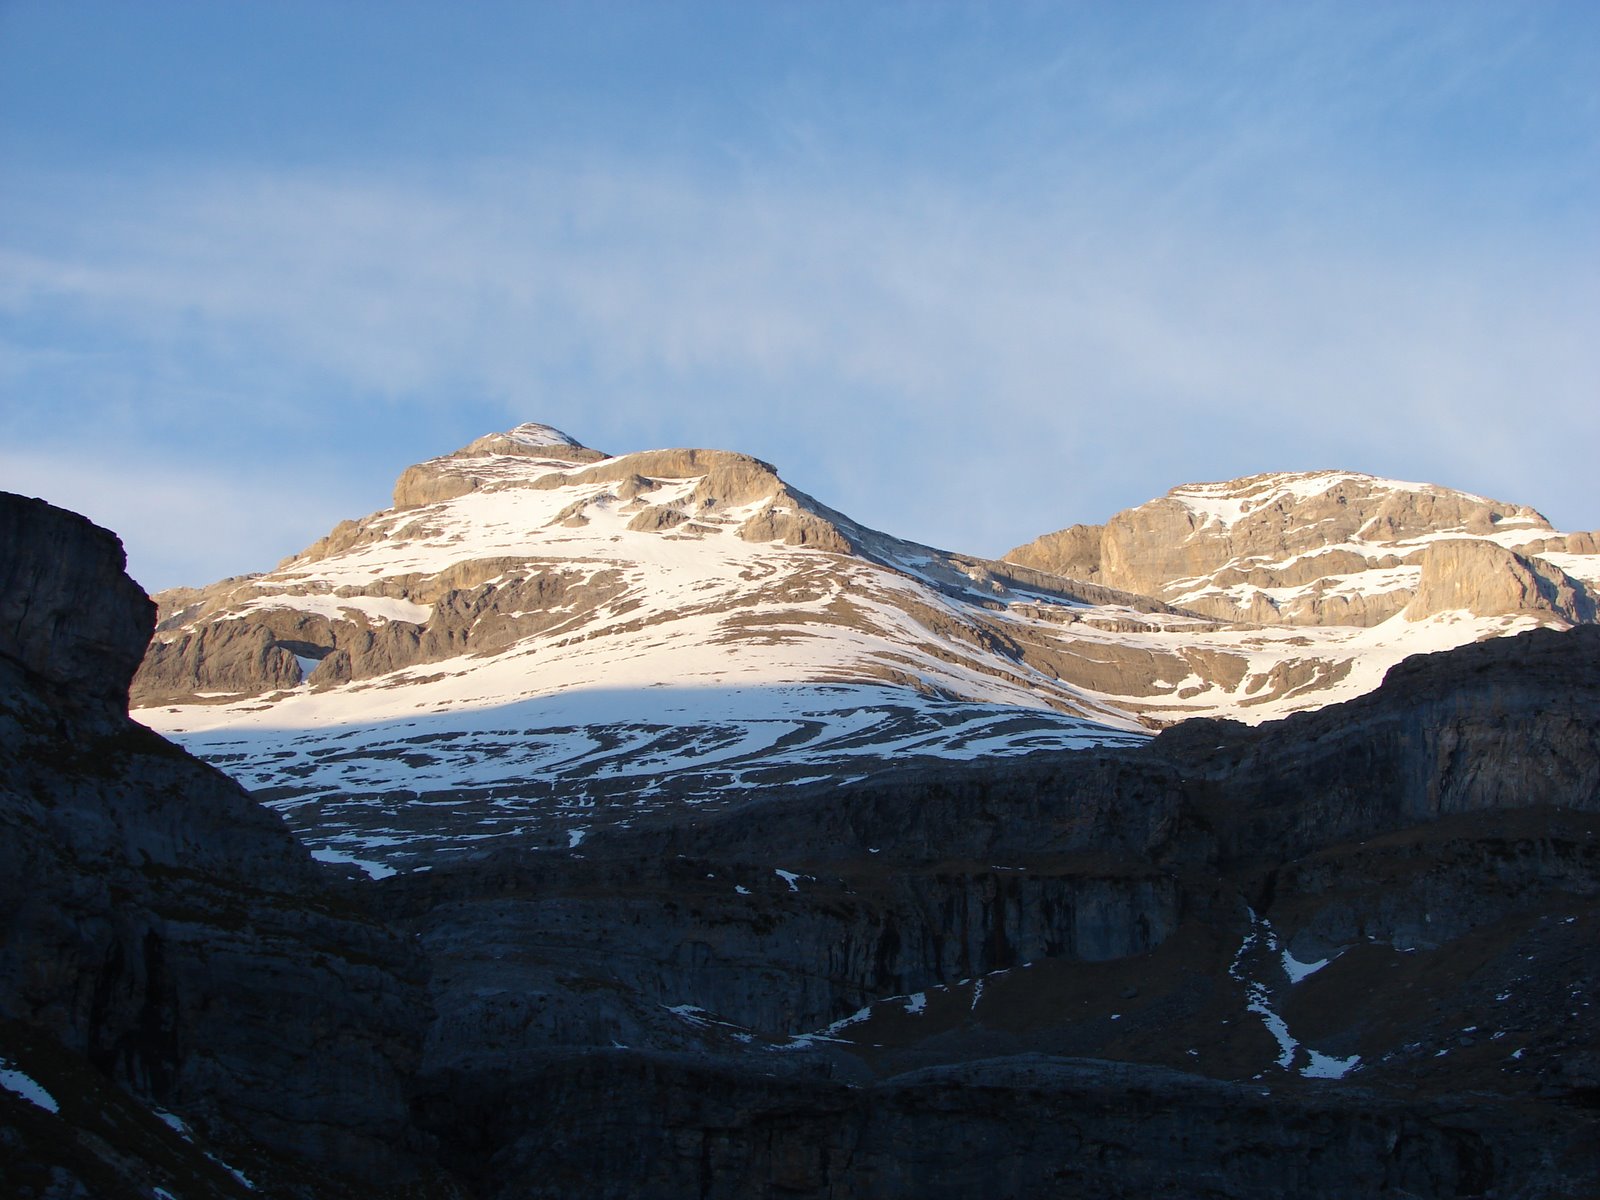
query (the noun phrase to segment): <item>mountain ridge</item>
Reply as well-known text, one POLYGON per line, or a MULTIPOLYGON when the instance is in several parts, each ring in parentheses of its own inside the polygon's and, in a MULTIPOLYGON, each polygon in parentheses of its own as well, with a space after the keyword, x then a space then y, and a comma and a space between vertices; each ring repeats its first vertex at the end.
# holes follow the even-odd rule
MULTIPOLYGON (((553 844, 683 805, 723 804, 756 784, 865 779, 898 763, 1133 742, 1185 716, 1266 719, 1365 692, 1405 655, 1526 628, 1594 619, 1588 587, 1550 563, 1487 540, 1418 533, 1419 511, 1372 497, 1378 481, 1342 473, 1318 489, 1299 476, 1257 476, 1242 487, 1259 501, 1239 521, 1271 519, 1305 564, 1339 558, 1354 529, 1382 526, 1417 541, 1378 573, 1409 573, 1405 603, 1375 625, 1305 626, 1208 617, 1171 602, 1035 569, 922 546, 866 527, 788 485, 769 463, 731 451, 679 449, 604 455, 547 426, 523 425, 404 471, 393 507, 347 523, 268 573, 160 596, 161 621, 132 690, 138 718, 233 772, 284 812, 319 852, 390 871, 442 852, 473 853, 507 835, 553 844), (1339 521, 1302 536, 1296 490, 1326 507, 1328 487, 1340 488, 1339 521)), ((1482 514, 1482 499, 1435 488, 1427 493, 1440 512, 1482 514)), ((1498 536, 1532 535, 1533 511, 1505 507, 1498 536)), ((1173 543, 1180 556, 1214 551, 1207 536, 1173 543)), ((1191 514, 1184 535, 1214 529, 1191 514)))
POLYGON ((1340 624, 1375 625, 1404 610, 1416 618, 1447 611, 1447 600, 1428 593, 1452 590, 1458 606, 1485 616, 1507 611, 1546 611, 1572 622, 1593 620, 1593 593, 1600 571, 1595 533, 1558 534, 1538 511, 1431 484, 1408 483, 1354 472, 1326 470, 1259 474, 1221 482, 1179 485, 1157 499, 1116 514, 1106 524, 1070 526, 1007 552, 1005 559, 1147 593, 1220 619, 1307 625, 1340 624), (1508 571, 1540 576, 1555 593, 1590 592, 1586 603, 1554 595, 1528 597, 1522 605, 1497 604, 1463 583, 1508 571), (1466 572, 1427 559, 1429 546, 1443 539, 1493 544, 1506 554, 1466 572), (1583 567, 1586 584, 1569 578, 1562 566, 1583 567))

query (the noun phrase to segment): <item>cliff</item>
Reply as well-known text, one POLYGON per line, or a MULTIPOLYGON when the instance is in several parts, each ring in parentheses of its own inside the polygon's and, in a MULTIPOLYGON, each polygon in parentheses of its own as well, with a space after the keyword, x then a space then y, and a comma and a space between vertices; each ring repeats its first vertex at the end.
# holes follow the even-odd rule
POLYGON ((153 1147, 135 1164, 129 1147, 90 1138, 61 1144, 45 1130, 0 1173, 11 1195, 51 1177, 62 1196, 71 1178, 100 1195, 211 1194, 194 1188, 230 1186, 207 1176, 201 1148, 253 1163, 288 1189, 274 1194, 337 1195, 341 1187, 400 1186, 421 1178, 409 1133, 408 1080, 418 1060, 426 1012, 416 951, 372 916, 350 883, 312 859, 283 826, 228 779, 125 717, 127 687, 154 622, 154 607, 124 574, 121 546, 108 532, 41 502, 0 493, 4 628, 0 632, 0 1011, 6 1025, 5 1055, 55 1080, 64 1104, 121 1115, 122 1137, 153 1147), (97 1078, 126 1090, 111 1109, 79 1094, 97 1078), (192 1130, 188 1142, 162 1123, 155 1109, 179 1114, 192 1130), (326 1182, 308 1191, 291 1181, 309 1163, 326 1182))

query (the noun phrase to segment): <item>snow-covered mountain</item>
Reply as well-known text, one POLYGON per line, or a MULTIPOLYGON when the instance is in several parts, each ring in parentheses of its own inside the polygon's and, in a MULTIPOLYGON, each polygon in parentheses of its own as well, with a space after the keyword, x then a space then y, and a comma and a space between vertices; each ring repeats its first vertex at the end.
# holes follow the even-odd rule
MULTIPOLYGON (((1593 618, 1581 583, 1508 550, 1507 533, 1549 539, 1530 510, 1513 510, 1482 533, 1365 519, 1352 530, 1325 521, 1304 535, 1297 503, 1351 505, 1326 498, 1359 477, 1274 476, 1178 491, 1154 506, 1182 507, 1187 517, 1123 522, 1121 514, 1096 542, 1101 557, 1069 579, 1065 563, 989 562, 872 532, 787 485, 768 464, 730 451, 662 450, 609 456, 533 423, 408 469, 399 478, 393 508, 346 523, 272 572, 159 595, 163 617, 132 694, 136 717, 216 763, 282 811, 323 857, 365 863, 370 871, 422 866, 429 856, 517 837, 531 844, 577 845, 592 827, 634 822, 682 805, 735 802, 756 788, 781 783, 824 787, 920 762, 1129 741, 1186 715, 1225 715, 1257 720, 1369 691, 1390 665, 1409 654, 1539 625, 1593 618), (1207 589, 1222 589, 1223 567, 1199 579, 1213 545, 1345 569, 1356 550, 1373 560, 1364 570, 1407 576, 1406 603, 1377 621, 1296 628, 1227 610, 1221 619, 1207 589), (1166 596, 1179 584, 1115 568, 1138 550, 1160 558, 1173 544, 1185 572, 1181 606, 1106 585, 1127 578, 1166 596), (1450 581, 1473 570, 1492 575, 1507 563, 1461 564, 1462 555, 1506 556, 1513 582, 1466 595, 1450 581), (1267 512, 1283 532, 1284 547, 1255 552, 1267 512)), ((1303 568, 1285 567, 1308 593, 1329 594, 1303 568)), ((1436 489, 1437 508, 1479 500, 1436 489)), ((1372 495, 1407 487, 1366 479, 1372 495)))
POLYGON ((1078 525, 1043 537, 1006 555, 1009 561, 1149 595, 1220 619, 1304 625, 1376 625, 1402 612, 1414 621, 1461 609, 1482 617, 1546 611, 1552 620, 1585 621, 1594 619, 1593 597, 1600 582, 1600 550, 1595 533, 1560 534, 1535 510, 1429 484, 1403 482, 1343 471, 1263 474, 1226 482, 1184 485, 1097 526, 1078 525))

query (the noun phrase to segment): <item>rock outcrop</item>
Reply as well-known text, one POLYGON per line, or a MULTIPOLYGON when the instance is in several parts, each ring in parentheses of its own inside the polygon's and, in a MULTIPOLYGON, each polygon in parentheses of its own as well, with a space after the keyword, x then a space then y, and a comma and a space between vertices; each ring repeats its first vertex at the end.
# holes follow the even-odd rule
POLYGON ((1412 620, 1453 611, 1489 616, 1525 613, 1549 614, 1572 623, 1596 621, 1595 600, 1583 586, 1555 566, 1536 557, 1525 557, 1491 542, 1466 539, 1449 539, 1431 543, 1422 554, 1419 585, 1404 612, 1412 620))
POLYGON ((502 474, 494 468, 506 459, 534 459, 546 462, 580 464, 604 460, 608 455, 584 446, 561 431, 536 423, 524 423, 509 431, 484 435, 454 453, 406 468, 396 482, 393 494, 395 508, 419 507, 465 495, 496 482, 502 474))
POLYGON ((125 559, 119 539, 80 516, 57 509, 40 500, 0 493, 0 597, 0 658, 24 670, 30 679, 77 703, 120 714, 126 711, 130 683, 148 642, 155 608, 124 572, 125 559))
POLYGON ((1532 555, 1592 553, 1593 534, 1559 535, 1537 511, 1431 485, 1401 483, 1345 472, 1269 474, 1176 488, 1163 497, 1117 514, 1102 526, 1076 525, 1008 552, 1007 560, 1148 595, 1221 619, 1304 625, 1375 625, 1404 610, 1411 614, 1442 612, 1437 594, 1443 585, 1464 602, 1455 606, 1480 616, 1518 612, 1539 613, 1554 621, 1579 620, 1570 613, 1593 610, 1593 585, 1567 579, 1565 599, 1517 583, 1530 570, 1552 580, 1565 573, 1547 562, 1534 567, 1532 555), (1461 575, 1470 566, 1463 550, 1435 554, 1429 547, 1442 537, 1489 546, 1470 560, 1471 581, 1461 575), (1521 590, 1523 603, 1511 607, 1510 595, 1521 590), (1414 606, 1420 590, 1434 594, 1414 606), (1454 582, 1441 585, 1441 572, 1454 582))
MULTIPOLYGON (((154 619, 154 607, 123 573, 120 543, 79 516, 0 493, 0 524, 8 550, 0 609, 7 614, 0 672, 0 1019, 68 1080, 99 1076, 147 1105, 181 1114, 215 1148, 232 1147, 249 1159, 313 1167, 335 1187, 402 1187, 423 1178, 408 1117, 408 1080, 416 1065, 426 1014, 419 959, 411 947, 367 912, 362 894, 338 873, 313 861, 282 825, 229 779, 129 720, 117 707, 154 619)), ((116 1157, 128 1149, 88 1139, 56 1166, 81 1181, 109 1171, 131 1189, 140 1174, 116 1157)), ((189 1196, 161 1162, 186 1154, 179 1143, 140 1165, 146 1195, 164 1183, 189 1196)), ((286 1185, 281 1195, 340 1194, 286 1185)))

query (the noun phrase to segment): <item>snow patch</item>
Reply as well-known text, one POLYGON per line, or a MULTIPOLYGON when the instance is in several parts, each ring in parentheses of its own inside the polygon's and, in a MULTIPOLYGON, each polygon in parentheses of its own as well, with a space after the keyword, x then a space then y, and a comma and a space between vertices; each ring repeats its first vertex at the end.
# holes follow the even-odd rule
POLYGON ((1300 1072, 1303 1078, 1341 1079, 1360 1066, 1361 1060, 1359 1056, 1351 1056, 1347 1058, 1339 1058, 1308 1049, 1310 1061, 1300 1072))
POLYGON ((1305 1078, 1341 1079, 1360 1065, 1360 1057, 1338 1058, 1302 1046, 1292 1034, 1286 1021, 1276 1011, 1266 984, 1249 976, 1245 970, 1245 960, 1259 942, 1270 952, 1278 952, 1284 970, 1293 984, 1326 965, 1329 960, 1308 964, 1297 961, 1286 950, 1280 951, 1277 938, 1269 921, 1259 917, 1252 909, 1247 909, 1251 925, 1228 971, 1229 976, 1245 986, 1247 1010, 1259 1016, 1279 1047, 1278 1068, 1291 1070, 1303 1052, 1307 1061, 1298 1073, 1305 1078))
POLYGON ((311 850, 311 856, 317 861, 337 865, 350 865, 358 867, 372 879, 380 879, 397 874, 396 869, 383 863, 362 858, 331 847, 321 847, 311 850))
POLYGON ((249 1190, 256 1190, 256 1185, 240 1171, 230 1165, 214 1154, 206 1151, 205 1157, 236 1179, 236 1181, 249 1190))
POLYGON ((187 1140, 193 1141, 193 1135, 191 1129, 183 1119, 168 1111, 157 1107, 152 1107, 151 1111, 155 1116, 175 1132, 187 1140))
POLYGON ((10 1060, 0 1057, 0 1086, 49 1113, 59 1114, 59 1105, 50 1092, 30 1076, 15 1066, 10 1060))
POLYGON ((331 620, 350 620, 352 612, 375 623, 400 622, 424 625, 432 615, 432 608, 399 598, 361 595, 349 596, 316 594, 264 596, 251 601, 242 607, 241 612, 248 612, 285 609, 321 616, 331 620))
POLYGON ((1329 958, 1325 958, 1312 962, 1303 962, 1295 958, 1286 948, 1282 953, 1283 968, 1291 984, 1296 984, 1325 967, 1333 960, 1329 958))
POLYGON ((507 432, 506 436, 512 441, 524 446, 535 448, 544 447, 560 447, 581 448, 581 443, 565 433, 548 425, 534 422, 525 422, 507 432))

